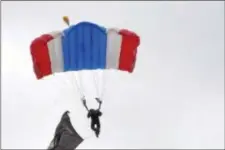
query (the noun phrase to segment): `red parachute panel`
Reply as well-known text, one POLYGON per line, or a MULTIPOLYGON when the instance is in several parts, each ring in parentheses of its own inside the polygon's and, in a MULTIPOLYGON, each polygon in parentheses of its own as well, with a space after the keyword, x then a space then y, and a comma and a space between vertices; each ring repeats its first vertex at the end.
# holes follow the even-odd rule
POLYGON ((132 73, 135 67, 136 57, 137 51, 137 47, 138 47, 140 43, 140 39, 138 35, 133 32, 130 31, 125 29, 123 29, 119 31, 119 34, 122 35, 122 41, 120 57, 119 69, 122 70, 127 71, 131 73, 132 73))
POLYGON ((50 75, 52 73, 51 66, 50 55, 49 57, 47 42, 53 39, 53 37, 51 35, 45 34, 40 37, 35 39, 31 44, 30 49, 33 63, 33 67, 35 74, 38 80, 39 79, 40 79, 47 75, 50 75))

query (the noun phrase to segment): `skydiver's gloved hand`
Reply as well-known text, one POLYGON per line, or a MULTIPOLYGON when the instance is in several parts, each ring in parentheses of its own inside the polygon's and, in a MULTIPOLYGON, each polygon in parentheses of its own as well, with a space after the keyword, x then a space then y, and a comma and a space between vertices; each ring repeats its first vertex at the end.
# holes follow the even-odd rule
POLYGON ((98 103, 102 104, 102 100, 101 102, 100 98, 95 98, 98 103))

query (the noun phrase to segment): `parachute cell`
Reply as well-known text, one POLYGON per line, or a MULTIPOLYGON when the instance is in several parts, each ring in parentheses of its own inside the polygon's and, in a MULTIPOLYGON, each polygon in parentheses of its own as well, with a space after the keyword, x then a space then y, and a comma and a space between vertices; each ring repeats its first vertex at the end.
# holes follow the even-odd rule
POLYGON ((120 35, 121 33, 122 37, 121 51, 120 56, 120 62, 119 69, 122 70, 130 72, 133 72, 135 65, 136 61, 137 47, 139 46, 140 42, 139 36, 138 36, 134 33, 128 30, 124 29, 120 30, 119 33, 120 35))
POLYGON ((109 29, 107 35, 107 58, 106 58, 107 60, 106 65, 107 69, 118 69, 119 65, 120 53, 121 51, 122 37, 118 32, 116 29, 109 29))
POLYGON ((51 65, 52 73, 61 72, 65 71, 64 70, 63 61, 62 42, 62 34, 61 32, 57 32, 53 34, 52 33, 53 39, 47 43, 48 47, 49 57, 50 55, 51 65))
POLYGON ((103 69, 105 68, 106 54, 106 42, 107 38, 106 29, 103 28, 95 24, 87 22, 82 22, 78 24, 73 26, 72 26, 68 29, 64 31, 63 45, 64 61, 64 67, 65 71, 77 71, 87 69, 87 70, 98 69, 103 69))
POLYGON ((52 36, 48 34, 45 34, 40 37, 36 38, 32 43, 30 47, 31 49, 31 53, 33 62, 33 66, 36 77, 39 79, 43 77, 51 74, 52 73, 51 68, 51 64, 50 55, 49 57, 47 42, 53 39, 53 37, 52 36))

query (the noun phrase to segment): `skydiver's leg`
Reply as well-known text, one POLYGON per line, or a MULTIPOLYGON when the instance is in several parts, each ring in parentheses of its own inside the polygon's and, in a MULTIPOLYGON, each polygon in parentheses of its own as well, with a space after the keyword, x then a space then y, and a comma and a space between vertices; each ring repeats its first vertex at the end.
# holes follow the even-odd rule
POLYGON ((98 129, 98 122, 94 121, 91 122, 91 128, 95 133, 97 138, 99 134, 99 129, 98 129), (95 125, 97 125, 95 126, 95 125), (96 127, 97 126, 97 127, 96 127))
POLYGON ((96 130, 96 135, 98 138, 100 131, 100 126, 101 128, 100 121, 98 119, 96 122, 96 127, 97 125, 96 130))
POLYGON ((100 124, 99 118, 96 122, 97 129, 100 129, 101 125, 100 124))
POLYGON ((92 119, 91 124, 91 129, 96 132, 95 123, 92 119))

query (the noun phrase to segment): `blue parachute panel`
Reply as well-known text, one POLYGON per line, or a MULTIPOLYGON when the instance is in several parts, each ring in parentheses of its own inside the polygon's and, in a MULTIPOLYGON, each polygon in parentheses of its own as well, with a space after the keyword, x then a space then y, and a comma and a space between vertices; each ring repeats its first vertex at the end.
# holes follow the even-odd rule
POLYGON ((64 31, 64 36, 62 39, 63 44, 64 66, 64 70, 67 71, 75 71, 87 69, 87 70, 98 69, 105 69, 106 65, 106 52, 107 36, 106 29, 95 24, 87 22, 82 22, 78 24, 73 26, 72 26, 64 31))

